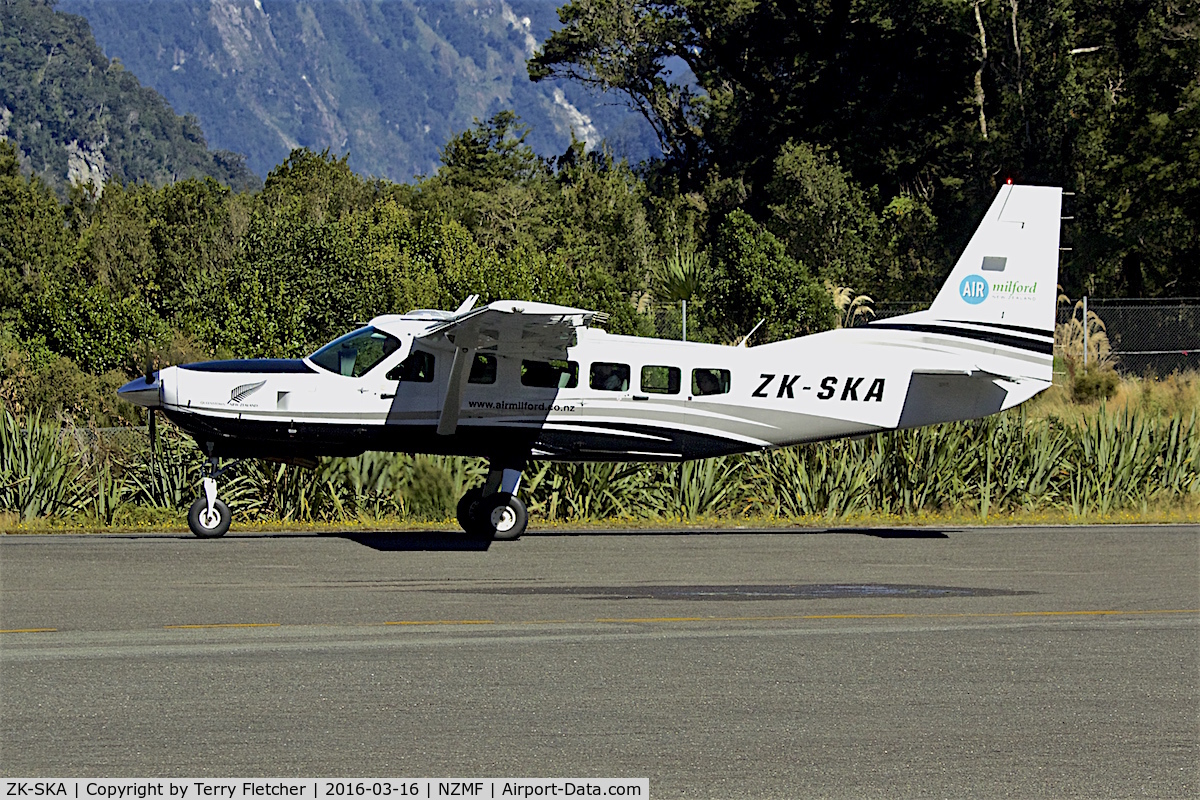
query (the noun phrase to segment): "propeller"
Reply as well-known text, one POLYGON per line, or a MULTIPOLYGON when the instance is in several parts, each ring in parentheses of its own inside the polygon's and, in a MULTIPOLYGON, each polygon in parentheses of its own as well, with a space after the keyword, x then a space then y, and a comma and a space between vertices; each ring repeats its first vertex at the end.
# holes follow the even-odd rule
MULTIPOLYGON (((148 431, 150 439, 150 461, 153 468, 158 443, 156 421, 157 417, 155 408, 148 408, 148 431)), ((146 385, 154 384, 153 363, 150 347, 149 338, 145 338, 145 367, 144 374, 146 385)))

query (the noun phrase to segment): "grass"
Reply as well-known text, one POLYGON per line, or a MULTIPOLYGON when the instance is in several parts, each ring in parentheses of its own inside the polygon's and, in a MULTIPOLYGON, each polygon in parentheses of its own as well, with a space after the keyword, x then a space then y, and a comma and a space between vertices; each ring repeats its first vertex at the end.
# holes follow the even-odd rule
POLYGON ((1157 419, 1168 419, 1174 415, 1187 416, 1194 412, 1200 413, 1200 373, 1175 373, 1162 379, 1131 376, 1122 377, 1117 384, 1113 395, 1105 401, 1077 402, 1073 400, 1069 376, 1057 373, 1054 386, 1023 405, 1030 419, 1057 419, 1066 423, 1079 424, 1097 415, 1102 407, 1118 412, 1128 410, 1157 419))

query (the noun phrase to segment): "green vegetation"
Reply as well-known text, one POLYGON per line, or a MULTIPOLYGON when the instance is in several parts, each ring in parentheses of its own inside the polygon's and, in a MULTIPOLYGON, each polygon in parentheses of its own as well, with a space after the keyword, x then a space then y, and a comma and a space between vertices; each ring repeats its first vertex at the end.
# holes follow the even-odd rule
MULTIPOLYGON (((881 519, 908 522, 948 515, 962 522, 1035 515, 1068 520, 1105 519, 1119 513, 1194 516, 1200 491, 1200 419, 1195 411, 1161 416, 1144 410, 1100 408, 1076 423, 1053 417, 1035 419, 1020 411, 982 420, 879 435, 875 437, 680 464, 537 464, 529 470, 523 492, 535 520, 574 523, 624 519, 652 522, 799 520, 828 524, 847 519, 881 519)), ((205 463, 197 448, 167 425, 152 454, 146 435, 130 430, 94 434, 33 414, 20 423, 6 410, 0 418, 0 527, 16 530, 47 525, 182 526, 205 463)), ((447 522, 462 491, 483 479, 485 463, 470 459, 369 453, 353 459, 325 459, 313 470, 255 461, 242 462, 222 480, 222 495, 240 523, 314 523, 389 526, 447 522)))
MULTIPOLYGON (((81 423, 103 426, 140 421, 136 409, 116 407, 110 389, 146 366, 232 354, 244 357, 300 356, 376 314, 455 306, 471 292, 488 300, 513 297, 583 305, 610 313, 615 333, 653 333, 655 322, 644 301, 652 297, 652 275, 678 242, 703 242, 704 220, 688 197, 667 191, 656 196, 632 168, 603 154, 585 154, 578 143, 552 163, 538 158, 524 142, 525 128, 510 112, 502 112, 448 142, 439 173, 413 187, 359 177, 349 169, 346 159, 299 150, 270 174, 259 193, 235 193, 211 179, 192 179, 162 186, 112 184, 98 197, 79 191, 61 206, 41 179, 24 177, 15 148, 0 142, 0 240, 13 243, 0 253, 0 339, 7 354, 0 368, 0 396, 12 410, 68 411, 81 423)), ((766 316, 772 337, 827 328, 834 315, 830 298, 804 266, 787 255, 773 233, 736 210, 717 231, 711 268, 702 274, 699 291, 715 300, 693 307, 693 336, 728 341, 766 316), (774 275, 789 291, 782 293, 768 278, 774 275)))

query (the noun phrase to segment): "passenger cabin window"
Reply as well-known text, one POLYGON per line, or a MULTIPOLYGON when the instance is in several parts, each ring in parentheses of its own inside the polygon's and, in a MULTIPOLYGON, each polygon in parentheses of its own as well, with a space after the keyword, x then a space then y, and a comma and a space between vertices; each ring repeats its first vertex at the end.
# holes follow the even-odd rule
POLYGON ((644 366, 641 371, 640 388, 644 393, 679 394, 681 386, 681 371, 678 367, 660 366, 644 366))
POLYGON ((324 346, 309 357, 312 362, 322 368, 340 375, 351 377, 361 377, 401 346, 400 341, 395 337, 369 326, 349 333, 324 346))
POLYGON ((722 369, 704 368, 692 370, 692 394, 698 396, 723 394, 730 392, 730 371, 722 369))
POLYGON ((468 380, 471 384, 494 384, 497 379, 497 357, 490 354, 476 354, 468 380))
POLYGON ((403 382, 428 383, 434 381, 435 359, 433 354, 425 351, 413 350, 408 357, 390 371, 386 376, 388 380, 397 380, 403 382))
POLYGON ((561 360, 543 361, 522 360, 521 384, 530 387, 561 389, 578 387, 578 362, 561 360))
POLYGON ((590 387, 595 390, 610 391, 628 391, 630 384, 630 367, 625 364, 602 362, 592 363, 590 370, 590 387))

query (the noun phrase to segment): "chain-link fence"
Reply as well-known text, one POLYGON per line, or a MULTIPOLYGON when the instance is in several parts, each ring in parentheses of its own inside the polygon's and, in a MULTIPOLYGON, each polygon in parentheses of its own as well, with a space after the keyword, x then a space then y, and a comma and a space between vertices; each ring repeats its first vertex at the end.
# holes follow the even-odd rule
MULTIPOLYGON (((1084 298, 1074 303, 1062 302, 1057 309, 1055 356, 1068 355, 1078 363, 1101 363, 1112 366, 1121 374, 1165 376, 1175 372, 1200 370, 1200 298, 1140 299, 1118 298, 1084 298), (1085 310, 1088 321, 1086 328, 1087 336, 1083 335, 1085 310)), ((912 302, 892 302, 875 305, 875 319, 882 319, 925 309, 928 305, 912 302)))
MULTIPOLYGON (((1087 336, 1082 336, 1085 300, 1060 304, 1057 314, 1056 356, 1061 356, 1072 324, 1078 329, 1074 347, 1080 351, 1069 354, 1078 362, 1084 361, 1083 342, 1087 341, 1087 361, 1107 364, 1124 374, 1165 376, 1177 371, 1200 371, 1200 298, 1142 299, 1114 298, 1086 298, 1087 336)), ((653 304, 643 309, 654 335, 662 338, 731 343, 750 331, 727 332, 722 336, 701 327, 696 308, 686 309, 683 304, 653 304)), ((882 302, 873 306, 874 315, 862 314, 856 318, 856 325, 926 309, 929 304, 913 301, 882 302)))
MULTIPOLYGON (((1086 305, 1088 318, 1099 322, 1090 326, 1089 340, 1107 344, 1113 365, 1118 371, 1127 374, 1164 376, 1179 371, 1195 371, 1200 369, 1200 298, 1180 298, 1160 300, 1114 299, 1088 298, 1086 305)), ((1083 319, 1084 300, 1080 300, 1074 307, 1059 306, 1058 325, 1068 325, 1083 319)), ((1089 353, 1090 359, 1102 355, 1102 351, 1089 353)))

